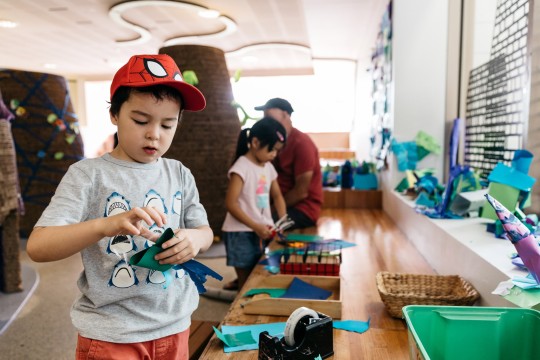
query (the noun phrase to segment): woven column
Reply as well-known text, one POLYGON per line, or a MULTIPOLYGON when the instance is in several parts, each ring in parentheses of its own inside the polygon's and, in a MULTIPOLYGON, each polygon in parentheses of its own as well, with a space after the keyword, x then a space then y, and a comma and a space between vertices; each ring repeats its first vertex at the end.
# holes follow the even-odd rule
POLYGON ((191 70, 195 72, 199 82, 197 87, 204 95, 207 102, 206 109, 200 112, 184 112, 183 117, 174 139, 173 144, 165 156, 179 160, 191 170, 195 178, 200 195, 201 201, 207 212, 210 225, 215 235, 219 235, 226 213, 225 198, 228 181, 227 172, 233 159, 240 127, 237 111, 231 106, 233 95, 228 71, 223 51, 217 48, 195 45, 180 45, 161 48, 159 52, 170 55, 177 63, 181 71, 191 70))
POLYGON ((83 157, 83 145, 82 138, 79 134, 77 118, 72 106, 65 78, 55 75, 31 72, 10 70, 2 70, 0 74, 0 88, 2 92, 4 102, 16 116, 12 123, 13 137, 16 149, 18 171, 22 197, 25 207, 25 213, 20 218, 20 233, 24 238, 29 235, 42 212, 48 204, 56 188, 69 166, 83 157))

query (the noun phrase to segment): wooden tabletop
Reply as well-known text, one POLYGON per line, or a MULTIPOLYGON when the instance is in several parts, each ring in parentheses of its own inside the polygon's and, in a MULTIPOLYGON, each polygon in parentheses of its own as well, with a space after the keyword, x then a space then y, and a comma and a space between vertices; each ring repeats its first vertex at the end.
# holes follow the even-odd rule
MULTIPOLYGON (((362 334, 334 329, 334 356, 328 359, 408 359, 409 349, 405 320, 392 318, 388 315, 378 293, 375 278, 378 271, 431 274, 435 273, 425 260, 397 228, 389 217, 382 210, 324 209, 317 229, 310 229, 309 233, 321 235, 325 238, 340 239, 357 244, 356 246, 344 249, 340 276, 341 280, 342 320, 370 320, 369 330, 362 334)), ((221 325, 248 325, 287 321, 288 316, 250 315, 244 313, 241 304, 247 300, 241 295, 248 290, 257 286, 260 281, 271 275, 262 265, 257 265, 239 295, 232 304, 221 325)), ((217 360, 222 359, 258 359, 258 350, 224 353, 223 344, 214 334, 199 359, 217 360)))

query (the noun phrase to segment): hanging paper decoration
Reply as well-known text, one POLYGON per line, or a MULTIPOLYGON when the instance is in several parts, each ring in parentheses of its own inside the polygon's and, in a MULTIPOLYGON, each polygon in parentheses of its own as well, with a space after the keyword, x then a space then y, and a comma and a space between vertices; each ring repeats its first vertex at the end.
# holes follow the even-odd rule
POLYGON ((74 141, 76 137, 76 135, 74 134, 66 134, 65 141, 69 144, 71 145, 74 141))
POLYGON ((189 84, 194 86, 198 85, 199 82, 196 73, 192 70, 187 70, 182 73, 185 82, 189 84))
POLYGON ((16 110, 19 106, 19 101, 15 99, 12 99, 10 102, 10 107, 12 110, 16 110))
POLYGON ((23 107, 20 106, 16 108, 15 113, 18 117, 22 116, 26 114, 26 109, 23 107))
POLYGON ((56 114, 52 113, 53 114, 49 114, 47 118, 47 122, 51 124, 55 122, 58 118, 56 114))
POLYGON ((37 153, 38 158, 42 158, 41 159, 45 157, 46 153, 45 151, 41 150, 37 153))
POLYGON ((56 152, 54 155, 55 160, 59 160, 63 159, 64 155, 64 153, 62 152, 56 152))

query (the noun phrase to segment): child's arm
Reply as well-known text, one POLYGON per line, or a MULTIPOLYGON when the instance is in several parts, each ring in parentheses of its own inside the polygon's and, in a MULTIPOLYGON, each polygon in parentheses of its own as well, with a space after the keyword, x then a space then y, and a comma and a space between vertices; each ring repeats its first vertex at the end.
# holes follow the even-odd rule
POLYGON ((37 227, 31 232, 27 245, 27 252, 30 258, 37 262, 55 261, 66 258, 76 253, 106 237, 111 237, 117 235, 145 235, 151 232, 144 227, 141 221, 143 221, 150 225, 155 223, 160 227, 164 225, 166 221, 166 215, 154 207, 138 207, 126 212, 112 216, 95 219, 75 224, 59 226, 37 227))
POLYGON ((272 198, 274 206, 278 215, 278 218, 282 218, 287 213, 285 200, 282 194, 278 183, 276 179, 271 182, 270 193, 270 194, 272 198))
POLYGON ((165 242, 162 247, 163 249, 167 249, 156 255, 155 259, 160 260, 160 264, 180 264, 192 259, 201 251, 206 251, 212 243, 213 239, 213 233, 210 227, 205 225, 192 229, 179 229, 175 231, 174 237, 165 242))
POLYGON ((226 207, 230 214, 257 233, 257 235, 263 239, 267 239, 271 236, 271 232, 266 224, 257 223, 242 210, 239 205, 238 200, 240 194, 243 186, 243 180, 237 173, 231 173, 226 198, 226 207))

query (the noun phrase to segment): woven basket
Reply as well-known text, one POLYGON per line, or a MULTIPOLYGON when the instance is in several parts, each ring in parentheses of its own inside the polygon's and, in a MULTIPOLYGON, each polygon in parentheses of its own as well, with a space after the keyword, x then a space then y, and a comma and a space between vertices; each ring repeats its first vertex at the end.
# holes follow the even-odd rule
POLYGON ((376 280, 379 294, 388 311, 392 317, 402 318, 402 308, 407 305, 437 305, 460 306, 469 306, 474 304, 479 297, 478 293, 471 284, 459 276, 455 275, 446 276, 379 272, 376 276, 376 280))

